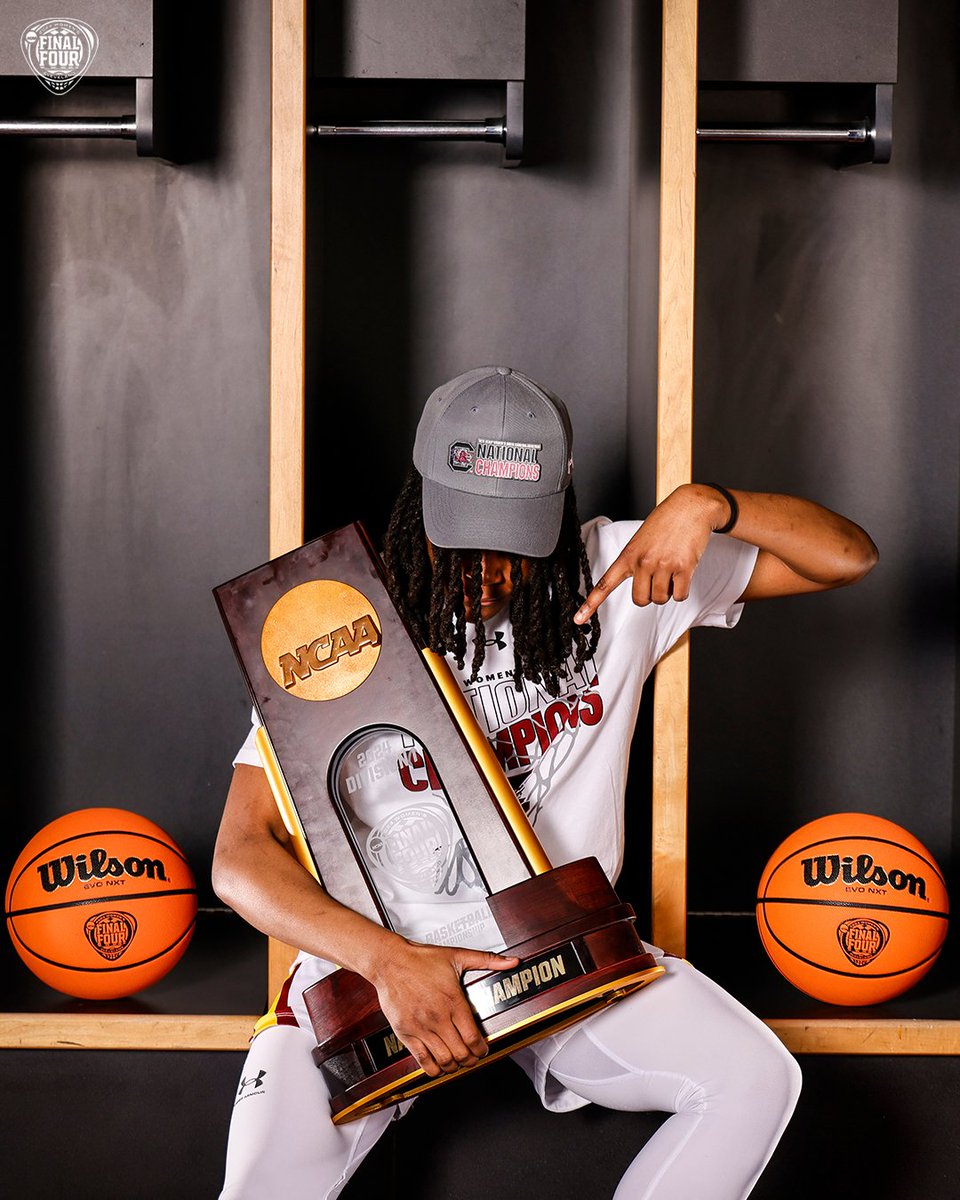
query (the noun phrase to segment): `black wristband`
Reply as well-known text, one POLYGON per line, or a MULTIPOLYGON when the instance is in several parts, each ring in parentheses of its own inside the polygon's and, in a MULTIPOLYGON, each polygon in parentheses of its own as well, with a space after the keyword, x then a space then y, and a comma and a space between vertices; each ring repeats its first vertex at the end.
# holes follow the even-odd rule
POLYGON ((730 510, 730 516, 727 522, 721 527, 713 531, 720 534, 725 534, 730 533, 737 523, 739 516, 739 507, 737 501, 730 491, 721 485, 714 483, 708 483, 704 485, 718 491, 728 503, 730 510))

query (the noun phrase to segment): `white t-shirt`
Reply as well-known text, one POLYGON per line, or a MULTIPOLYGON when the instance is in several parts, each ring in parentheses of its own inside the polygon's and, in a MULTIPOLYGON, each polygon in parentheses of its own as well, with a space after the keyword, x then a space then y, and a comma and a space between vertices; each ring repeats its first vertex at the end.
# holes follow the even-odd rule
MULTIPOLYGON (((486 624, 486 654, 478 682, 466 683, 472 671, 472 627, 468 632, 466 665, 461 673, 451 656, 447 659, 554 867, 593 854, 614 883, 622 865, 624 846, 624 799, 629 751, 644 683, 658 661, 686 630, 700 626, 733 628, 743 608, 738 599, 750 580, 758 549, 729 537, 713 535, 693 576, 688 599, 639 607, 633 604, 629 580, 616 589, 600 607, 601 635, 596 655, 570 677, 563 696, 555 698, 527 680, 519 693, 513 684, 513 642, 508 608, 486 624)), ((405 878, 394 869, 391 882, 400 889, 408 932, 415 940, 496 950, 504 945, 469 870, 459 872, 452 890, 449 885, 454 856, 465 862, 464 849, 453 836, 443 839, 438 830, 426 839, 434 854, 449 856, 431 876, 448 882, 438 895, 425 895, 423 871, 416 875, 416 859, 405 878)), ((546 1078, 547 1064, 572 1031, 565 1031, 521 1052, 521 1064, 532 1076, 544 1103, 552 1109, 569 1109, 585 1103, 546 1078)), ((594 579, 613 562, 641 523, 612 522, 601 516, 583 526, 583 536, 594 579)), ((301 991, 334 968, 324 960, 301 954, 289 1002, 300 1025, 310 1028, 301 991)), ((424 819, 425 806, 443 806, 443 793, 429 787, 413 795, 411 822, 424 819)), ((383 866, 383 839, 373 817, 362 841, 383 866)), ((251 732, 234 762, 261 766, 251 732)), ((411 762, 397 759, 399 772, 411 762)))

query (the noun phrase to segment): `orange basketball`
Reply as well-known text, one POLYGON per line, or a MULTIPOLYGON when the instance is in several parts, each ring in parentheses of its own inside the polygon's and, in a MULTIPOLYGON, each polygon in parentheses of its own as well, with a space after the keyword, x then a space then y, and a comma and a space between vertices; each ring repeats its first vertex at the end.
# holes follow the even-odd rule
POLYGON ((943 875, 927 849, 908 831, 886 819, 862 813, 843 813, 826 816, 801 827, 778 847, 763 872, 758 889, 757 917, 761 940, 771 960, 784 977, 801 990, 822 1001, 838 1005, 867 1005, 880 1003, 901 994, 921 979, 935 962, 947 933, 948 899, 943 875))
POLYGON ((192 936, 197 908, 195 879, 181 851, 160 827, 138 814, 116 808, 90 808, 66 814, 44 827, 24 848, 9 877, 5 898, 7 928, 18 954, 37 977, 52 987, 71 996, 104 1000, 128 995, 155 984, 180 960, 192 936))

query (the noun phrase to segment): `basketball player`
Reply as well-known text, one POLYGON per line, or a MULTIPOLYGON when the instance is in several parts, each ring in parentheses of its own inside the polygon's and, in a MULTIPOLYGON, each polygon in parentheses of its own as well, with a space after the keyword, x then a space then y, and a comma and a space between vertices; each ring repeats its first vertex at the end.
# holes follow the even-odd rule
MULTIPOLYGON (((627 756, 643 683, 659 659, 689 627, 736 625, 744 601, 823 590, 853 583, 870 571, 878 554, 858 525, 808 500, 700 484, 679 487, 642 522, 578 521, 572 485, 572 433, 564 404, 526 376, 503 366, 469 371, 434 391, 419 423, 411 470, 395 508, 384 547, 396 602, 427 644, 446 655, 554 866, 594 854, 613 881, 621 866, 627 756)), ((315 1042, 302 999, 304 988, 340 964, 371 981, 390 1024, 430 1076, 455 1072, 488 1052, 459 983, 465 970, 514 967, 468 871, 451 880, 451 863, 436 864, 445 886, 416 857, 390 866, 408 938, 387 930, 335 902, 296 861, 250 738, 238 755, 215 854, 214 881, 218 894, 261 931, 302 949, 292 975, 253 1040, 234 1106, 223 1200, 283 1195, 286 1200, 336 1197, 396 1112, 391 1109, 336 1128, 330 1120, 325 1085, 309 1054, 315 1042)), ((515 1055, 547 1107, 563 1112, 590 1102, 620 1109, 671 1113, 636 1156, 616 1191, 617 1200, 740 1200, 751 1190, 789 1120, 799 1092, 799 1067, 766 1026, 690 964, 649 946, 667 972, 649 988, 515 1055)), ((392 788, 403 788, 401 756, 387 746, 382 753, 392 788)), ((366 839, 372 868, 383 869, 382 837, 366 839)), ((374 832, 380 819, 375 796, 366 819, 374 832)))

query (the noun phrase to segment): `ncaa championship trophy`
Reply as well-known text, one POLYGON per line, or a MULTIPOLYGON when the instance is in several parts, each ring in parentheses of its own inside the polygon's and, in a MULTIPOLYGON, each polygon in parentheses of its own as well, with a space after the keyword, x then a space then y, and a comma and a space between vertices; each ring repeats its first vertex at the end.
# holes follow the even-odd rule
MULTIPOLYGON (((656 979, 663 971, 638 938, 632 907, 621 902, 594 857, 553 869, 444 659, 418 645, 387 594, 385 570, 362 527, 357 523, 326 535, 216 588, 214 593, 261 722, 257 742, 267 776, 300 861, 335 899, 374 921, 423 942, 452 940, 472 947, 470 934, 484 927, 520 962, 515 969, 471 974, 464 991, 491 1049, 479 1067, 570 1024, 656 979)), ((395 1035, 379 1008, 377 992, 364 978, 341 967, 303 992, 318 1041, 313 1056, 330 1087, 333 1122, 340 1124, 385 1107, 456 1076, 429 1077, 395 1035)))

